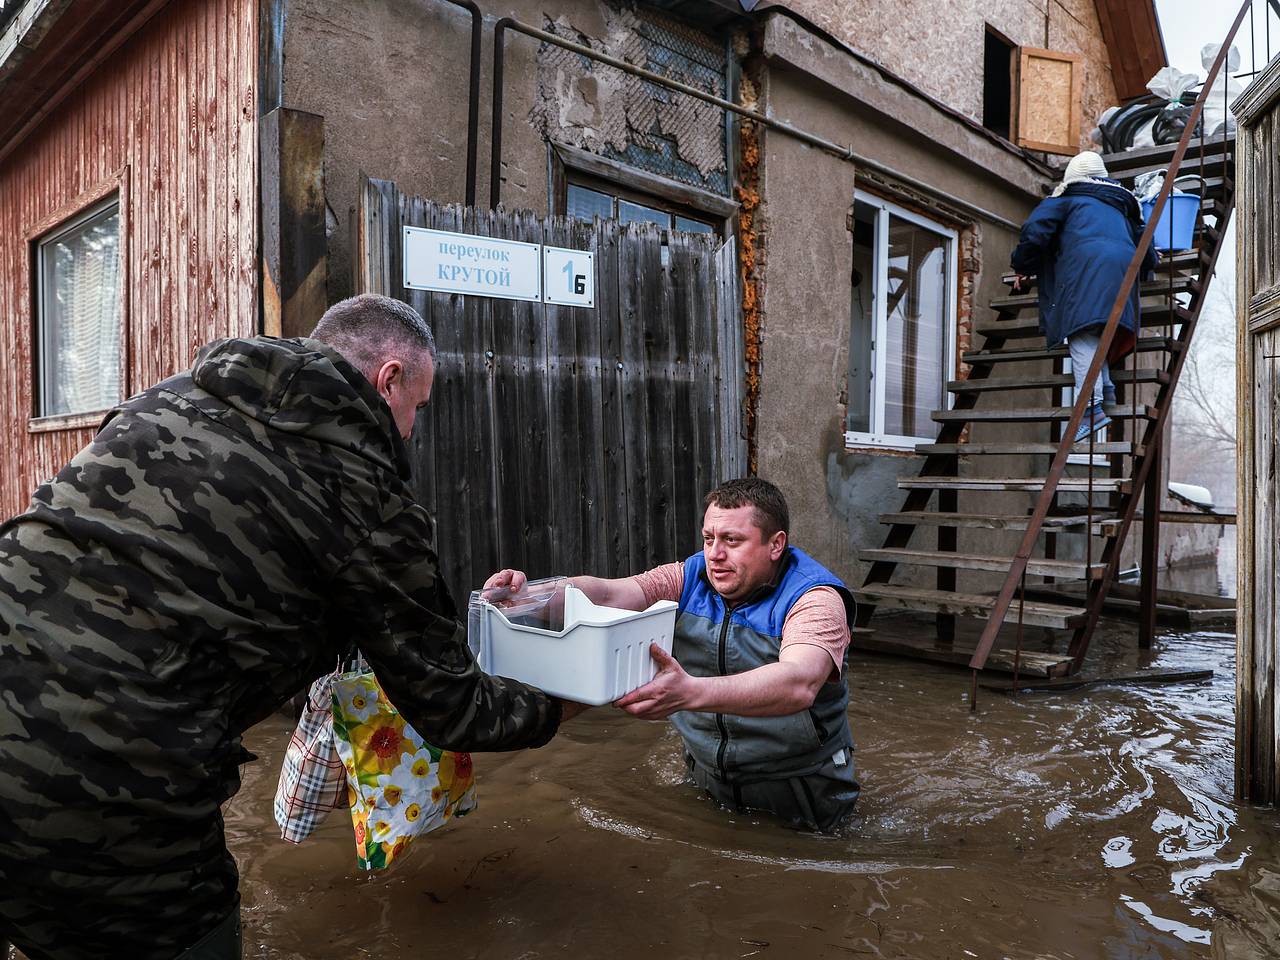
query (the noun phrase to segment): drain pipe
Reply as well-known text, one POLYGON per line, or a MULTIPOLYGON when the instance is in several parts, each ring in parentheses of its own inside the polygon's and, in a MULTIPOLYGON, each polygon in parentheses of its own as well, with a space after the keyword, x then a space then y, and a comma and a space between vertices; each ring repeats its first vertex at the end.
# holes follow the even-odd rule
POLYGON ((508 17, 497 21, 494 31, 494 59, 491 137, 490 203, 493 209, 499 205, 501 194, 502 116, 505 31, 508 29, 606 64, 626 73, 714 105, 782 133, 843 160, 876 172, 929 195, 937 196, 970 214, 1018 232, 1022 225, 957 197, 941 193, 933 186, 858 154, 844 146, 714 95, 582 45, 530 26, 508 17))
POLYGON ((465 202, 468 207, 475 206, 478 157, 478 131, 483 18, 481 10, 473 0, 446 0, 454 5, 469 10, 471 17, 471 39, 466 166, 465 183, 465 202))

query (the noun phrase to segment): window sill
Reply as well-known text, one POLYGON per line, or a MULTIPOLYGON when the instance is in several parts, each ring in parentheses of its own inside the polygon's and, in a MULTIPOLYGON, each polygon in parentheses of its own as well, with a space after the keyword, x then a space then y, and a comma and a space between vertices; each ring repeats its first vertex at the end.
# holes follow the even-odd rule
POLYGON ((845 451, 850 452, 904 456, 916 456, 915 448, 917 444, 934 442, 928 438, 916 438, 892 436, 884 436, 846 431, 845 436, 845 451))
MULTIPOLYGON (((1090 466, 1090 455, 1086 453, 1077 453, 1073 454, 1069 454, 1067 460, 1067 465, 1086 466, 1090 466)), ((1099 467, 1106 467, 1110 466, 1110 461, 1108 455, 1098 454, 1094 454, 1092 458, 1092 466, 1099 467)))
POLYGON ((101 410, 81 413, 29 418, 27 428, 29 433, 40 433, 91 428, 96 428, 107 414, 111 408, 101 410))

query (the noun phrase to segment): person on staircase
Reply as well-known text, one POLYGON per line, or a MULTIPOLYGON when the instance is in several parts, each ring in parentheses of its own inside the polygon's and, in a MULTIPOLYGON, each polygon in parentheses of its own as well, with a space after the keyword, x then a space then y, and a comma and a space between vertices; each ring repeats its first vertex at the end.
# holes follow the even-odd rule
MULTIPOLYGON (((1024 290, 1031 275, 1037 276, 1041 328, 1050 348, 1067 341, 1077 396, 1082 392, 1085 375, 1100 345, 1100 338, 1145 225, 1135 196, 1111 177, 1098 153, 1086 151, 1070 159, 1060 185, 1036 207, 1021 229, 1019 240, 1010 257, 1016 276, 1014 291, 1024 290)), ((1079 443, 1111 423, 1103 404, 1115 402, 1115 388, 1109 368, 1134 349, 1140 322, 1140 287, 1134 284, 1100 374, 1092 386, 1090 403, 1074 439, 1079 443)), ((1150 279, 1158 262, 1158 253, 1148 247, 1139 278, 1150 279)))

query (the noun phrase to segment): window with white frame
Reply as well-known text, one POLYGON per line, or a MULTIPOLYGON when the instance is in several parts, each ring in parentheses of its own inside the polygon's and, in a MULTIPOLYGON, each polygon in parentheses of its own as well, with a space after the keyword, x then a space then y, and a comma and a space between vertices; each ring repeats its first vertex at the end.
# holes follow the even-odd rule
POLYGON ((114 195, 76 215, 36 241, 36 362, 35 416, 46 417, 95 412, 110 408, 120 400, 122 335, 119 197, 114 195))
POLYGON ((907 449, 936 437, 937 425, 932 419, 932 411, 948 406, 947 382, 955 366, 956 319, 956 232, 875 196, 859 192, 855 195, 846 445, 907 449))

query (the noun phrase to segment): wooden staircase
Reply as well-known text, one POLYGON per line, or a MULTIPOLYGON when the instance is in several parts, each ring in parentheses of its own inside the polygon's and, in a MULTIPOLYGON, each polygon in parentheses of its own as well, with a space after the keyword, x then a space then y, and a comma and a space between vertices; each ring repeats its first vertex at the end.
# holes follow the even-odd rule
MULTIPOLYGON (((1064 371, 1065 345, 1046 348, 1038 324, 1038 301, 1034 290, 993 299, 988 317, 974 324, 980 347, 963 355, 969 375, 948 385, 953 405, 931 415, 940 428, 936 439, 915 448, 925 458, 917 476, 900 478, 898 485, 906 494, 900 510, 880 517, 888 529, 882 547, 859 551, 870 567, 857 595, 860 628, 880 609, 933 613, 937 635, 910 641, 863 633, 855 635, 853 647, 948 663, 969 663, 973 648, 957 639, 957 618, 987 621, 997 604, 993 588, 1011 568, 1016 546, 1031 522, 1031 500, 1054 481, 1048 471, 1071 413, 1073 376, 1064 371), (961 587, 960 571, 975 583, 961 587)), ((981 657, 987 667, 1048 676, 1061 676, 1079 668, 1112 576, 1128 525, 1122 522, 1143 492, 1132 483, 1149 454, 1159 460, 1158 442, 1182 357, 1188 351, 1234 205, 1234 140, 1190 141, 1178 173, 1204 175, 1207 187, 1194 250, 1163 256, 1155 279, 1141 283, 1142 311, 1138 343, 1124 370, 1113 369, 1120 398, 1106 409, 1113 421, 1106 437, 1074 445, 1067 472, 1057 478, 1051 507, 1039 529, 1036 554, 1027 559, 1022 596, 1009 604, 1003 622, 1073 632, 1069 646, 1061 652, 1036 651, 996 649, 981 657), (1084 600, 1027 599, 1030 588, 1065 581, 1085 582, 1084 600)), ((1168 168, 1176 149, 1170 145, 1105 157, 1110 174, 1129 186, 1140 173, 1168 168)), ((1154 483, 1162 483, 1158 469, 1145 465, 1154 483)))

